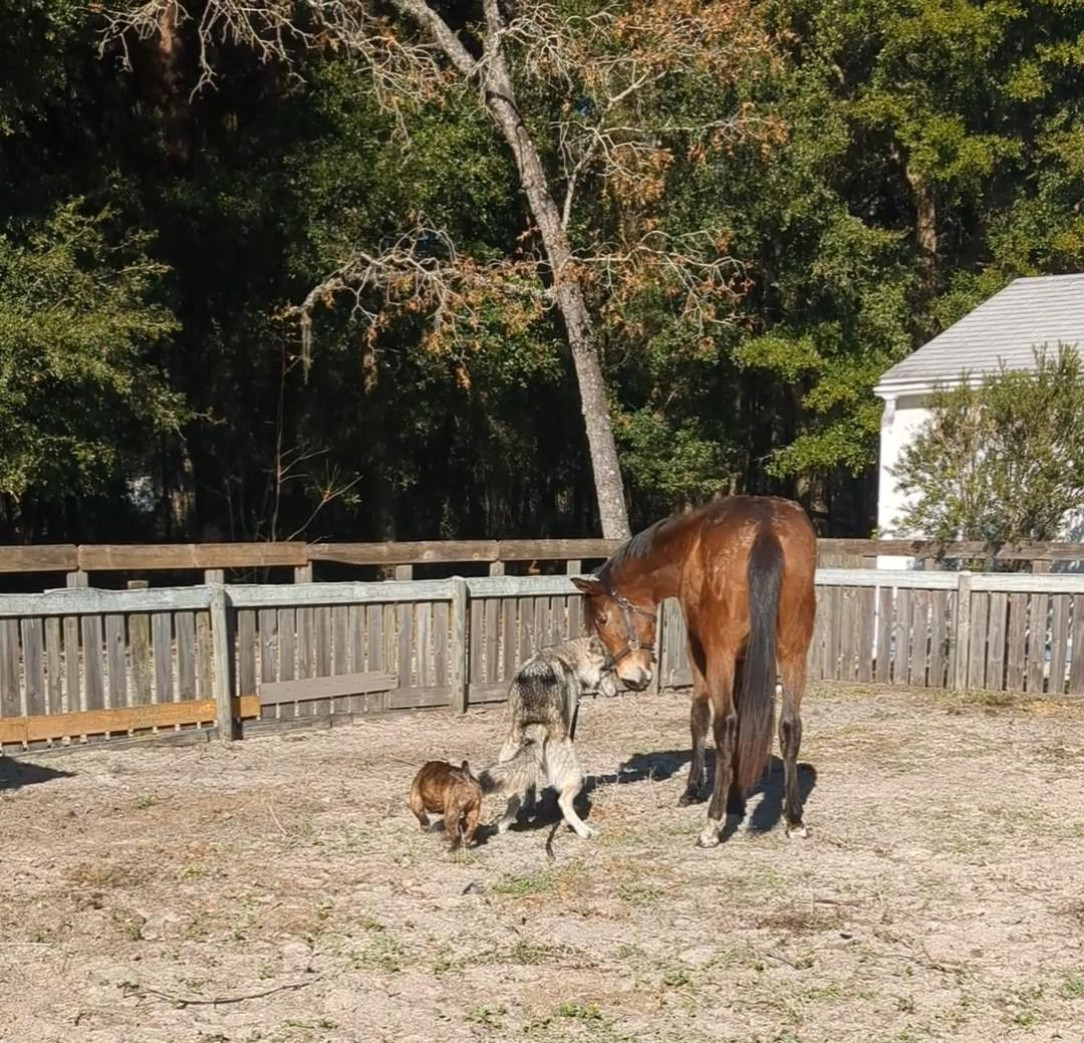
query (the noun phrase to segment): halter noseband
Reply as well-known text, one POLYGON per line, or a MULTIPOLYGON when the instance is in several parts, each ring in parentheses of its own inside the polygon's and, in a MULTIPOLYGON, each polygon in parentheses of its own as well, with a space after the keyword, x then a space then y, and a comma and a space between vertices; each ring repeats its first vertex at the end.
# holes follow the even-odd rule
POLYGON ((642 643, 637 634, 632 618, 634 612, 655 620, 658 612, 645 609, 635 605, 610 587, 607 591, 621 609, 626 630, 627 640, 623 649, 611 658, 614 666, 621 660, 636 651, 644 650, 648 652, 653 660, 655 659, 655 643, 642 643))

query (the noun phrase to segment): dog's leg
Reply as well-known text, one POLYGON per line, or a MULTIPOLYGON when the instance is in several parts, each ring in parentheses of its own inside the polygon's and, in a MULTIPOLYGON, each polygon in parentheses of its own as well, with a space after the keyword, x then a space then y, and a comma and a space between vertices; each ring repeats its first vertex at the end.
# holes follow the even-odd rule
POLYGON ((510 797, 504 814, 497 822, 497 827, 498 834, 503 834, 515 823, 522 803, 520 794, 515 794, 510 797))
POLYGON ((582 838, 586 839, 595 836, 597 831, 583 822, 576 812, 573 804, 584 785, 584 777, 571 742, 565 741, 547 747, 547 768, 550 784, 554 786, 558 794, 558 805, 567 824, 582 838))
POLYGON ((425 832, 429 829, 430 823, 420 796, 416 790, 412 790, 409 803, 410 809, 417 819, 423 832, 425 832))

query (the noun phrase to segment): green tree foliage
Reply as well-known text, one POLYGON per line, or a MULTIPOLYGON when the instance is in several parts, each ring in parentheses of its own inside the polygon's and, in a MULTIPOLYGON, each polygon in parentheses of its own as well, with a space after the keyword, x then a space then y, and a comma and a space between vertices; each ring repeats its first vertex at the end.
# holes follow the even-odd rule
MULTIPOLYGON (((345 296, 320 313, 311 368, 303 364, 296 327, 281 317, 354 251, 381 252, 420 216, 476 264, 538 257, 538 238, 511 160, 469 89, 393 112, 371 93, 369 69, 341 51, 298 53, 297 78, 245 48, 214 44, 215 90, 192 94, 200 73, 192 36, 132 43, 132 73, 118 70, 115 50, 99 55, 101 17, 68 0, 0 0, 0 371, 3 375, 0 535, 21 539, 410 537, 590 534, 598 529, 577 394, 561 321, 552 311, 488 300, 468 334, 433 342, 429 315, 398 308, 372 339, 345 296), (128 504, 130 482, 151 490, 151 511, 128 504)), ((773 57, 737 62, 733 76, 666 75, 633 104, 647 106, 654 134, 621 178, 614 167, 584 165, 569 212, 569 234, 578 255, 596 258, 585 277, 635 527, 717 490, 797 494, 835 535, 869 532, 880 404, 870 391, 883 370, 1017 276, 1084 270, 1083 4, 1073 0, 904 0, 758 0, 745 16, 774 39, 773 57), (658 235, 724 276, 689 297, 684 277, 644 249, 616 280, 605 262, 658 235), (711 321, 687 303, 710 299, 711 321)), ((576 156, 555 126, 589 127, 600 111, 585 76, 557 89, 515 67, 522 99, 553 184, 563 185, 576 156)), ((559 4, 561 18, 592 16, 598 4, 559 4)))
POLYGON ((1076 350, 1063 347, 1056 353, 1037 352, 1035 371, 1003 371, 987 377, 979 384, 938 391, 932 400, 930 420, 903 453, 895 473, 898 486, 911 502, 898 521, 899 534, 944 540, 961 539, 982 541, 994 547, 1007 543, 1030 540, 1049 541, 1067 537, 1067 526, 1080 523, 1079 512, 1084 511, 1084 368, 1076 350))
POLYGON ((149 258, 146 234, 116 233, 108 211, 88 216, 74 203, 62 206, 45 222, 27 227, 8 227, 0 237, 0 492, 16 501, 31 492, 38 498, 59 498, 99 492, 113 479, 146 467, 149 448, 160 433, 175 433, 188 415, 180 395, 173 391, 153 357, 153 349, 177 327, 172 315, 153 299, 166 269, 149 258))

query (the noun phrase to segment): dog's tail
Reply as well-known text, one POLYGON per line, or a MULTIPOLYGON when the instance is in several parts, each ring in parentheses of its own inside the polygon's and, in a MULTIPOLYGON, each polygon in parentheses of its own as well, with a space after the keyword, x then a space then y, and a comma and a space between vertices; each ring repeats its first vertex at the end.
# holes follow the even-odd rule
POLYGON ((527 739, 511 759, 496 763, 482 770, 477 777, 484 794, 521 792, 541 780, 544 772, 544 756, 543 745, 533 739, 527 739))

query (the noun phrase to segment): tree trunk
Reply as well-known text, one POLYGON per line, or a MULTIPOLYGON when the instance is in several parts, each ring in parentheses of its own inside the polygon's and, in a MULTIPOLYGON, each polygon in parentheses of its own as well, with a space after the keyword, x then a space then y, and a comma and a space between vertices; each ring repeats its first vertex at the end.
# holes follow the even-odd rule
POLYGON ((553 273, 555 296, 564 321, 581 397, 581 405, 591 457, 603 537, 609 539, 628 538, 630 531, 621 473, 607 403, 605 383, 599 356, 592 339, 591 321, 581 285, 575 271, 572 250, 562 223, 559 209, 547 183, 541 159, 516 106, 512 85, 503 59, 498 53, 491 62, 485 88, 486 105, 513 152, 523 189, 540 232, 553 273))
POLYGON ((553 274, 555 298, 564 320, 578 384, 593 472, 603 538, 626 539, 630 531, 621 473, 609 414, 601 363, 592 338, 591 322, 581 283, 575 271, 572 250, 538 152, 519 113, 514 88, 499 42, 504 25, 497 0, 483 0, 487 26, 486 57, 478 62, 435 9, 424 0, 392 0, 399 9, 428 29, 451 62, 468 80, 476 81, 480 75, 485 104, 513 153, 522 186, 540 233, 553 274))
POLYGON ((906 176, 913 193, 915 208, 915 230, 916 240, 922 255, 925 282, 928 293, 933 291, 936 277, 938 242, 936 203, 932 186, 924 176, 915 172, 908 166, 906 176))

